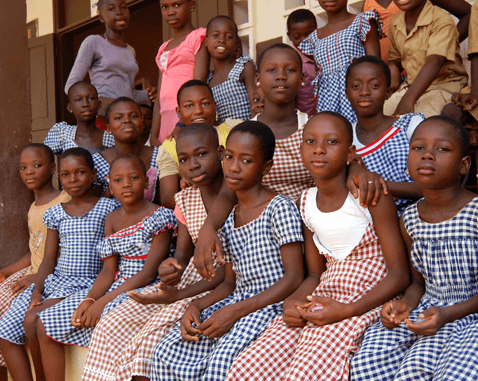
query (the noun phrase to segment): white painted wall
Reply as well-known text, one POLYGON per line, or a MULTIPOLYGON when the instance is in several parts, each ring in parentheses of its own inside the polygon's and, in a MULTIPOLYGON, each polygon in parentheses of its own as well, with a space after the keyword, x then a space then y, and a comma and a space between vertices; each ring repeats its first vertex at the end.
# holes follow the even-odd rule
POLYGON ((53 25, 53 2, 50 0, 26 0, 27 6, 27 23, 35 19, 38 19, 38 36, 42 36, 48 34, 53 33, 54 28, 53 25))

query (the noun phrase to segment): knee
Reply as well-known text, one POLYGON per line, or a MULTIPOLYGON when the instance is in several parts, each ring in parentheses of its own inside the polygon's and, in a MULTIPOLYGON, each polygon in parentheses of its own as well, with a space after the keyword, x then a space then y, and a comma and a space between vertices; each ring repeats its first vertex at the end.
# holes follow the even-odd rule
POLYGON ((24 321, 24 329, 27 336, 27 337, 36 336, 36 325, 38 318, 38 317, 37 313, 32 310, 30 310, 25 314, 24 321))

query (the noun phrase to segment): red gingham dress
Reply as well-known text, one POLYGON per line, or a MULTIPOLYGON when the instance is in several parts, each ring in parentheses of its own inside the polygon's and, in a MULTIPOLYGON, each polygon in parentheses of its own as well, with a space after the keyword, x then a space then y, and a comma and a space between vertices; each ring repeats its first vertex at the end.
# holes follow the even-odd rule
MULTIPOLYGON (((304 328, 291 328, 283 322, 282 316, 275 318, 263 334, 236 358, 228 374, 227 381, 236 380, 268 380, 272 381, 285 380, 322 380, 326 381, 339 380, 348 380, 350 354, 357 351, 363 334, 367 327, 376 321, 379 315, 380 308, 378 307, 361 316, 350 318, 334 324, 319 326, 309 323, 304 328)), ((312 294, 331 298, 342 303, 352 303, 360 299, 385 277, 387 270, 380 246, 373 225, 369 224, 360 242, 344 260, 337 260, 326 254, 327 268, 321 277, 320 283, 312 294)), ((305 191, 301 198, 301 216, 305 222, 305 202, 308 191, 305 191)))
MULTIPOLYGON (((203 293, 193 297, 184 299, 171 304, 157 304, 143 305, 131 299, 121 304, 106 315, 95 328, 82 378, 84 380, 131 380, 133 375, 149 377, 151 352, 163 336, 170 332, 177 322, 183 315, 190 302, 207 294, 203 293)), ((194 244, 197 241, 199 230, 205 221, 207 214, 198 189, 194 188, 189 188, 176 194, 175 198, 176 204, 187 223, 187 227, 194 244)), ((198 282, 202 279, 194 267, 191 260, 176 288, 181 289, 198 282)), ((158 288, 154 286, 147 289, 142 293, 158 292, 158 288)))

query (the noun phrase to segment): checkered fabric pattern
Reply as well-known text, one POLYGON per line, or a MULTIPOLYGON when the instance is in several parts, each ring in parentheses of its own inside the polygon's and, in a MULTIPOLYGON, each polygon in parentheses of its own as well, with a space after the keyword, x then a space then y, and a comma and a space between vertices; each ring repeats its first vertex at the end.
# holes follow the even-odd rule
MULTIPOLYGON (((123 229, 105 238, 96 248, 100 258, 105 259, 113 255, 119 255, 118 271, 115 277, 115 281, 109 289, 107 293, 117 288, 127 280, 143 269, 154 236, 169 229, 177 230, 177 222, 172 211, 164 207, 160 207, 133 226, 123 229)), ((55 340, 65 344, 71 344, 88 347, 94 329, 78 329, 72 326, 70 322, 74 312, 88 293, 89 289, 71 295, 61 302, 43 311, 38 314, 45 328, 47 334, 55 340)), ((125 292, 104 307, 102 317, 111 310, 127 299, 125 292)))
MULTIPOLYGON (((286 197, 281 195, 272 199, 259 218, 238 228, 234 228, 234 210, 223 225, 222 236, 226 261, 233 263, 233 269, 236 274, 236 287, 232 294, 223 300, 202 311, 201 320, 207 320, 213 313, 226 306, 231 305, 252 297, 266 290, 284 276, 280 246, 288 243, 302 241, 300 216, 294 203, 286 197)), ((198 342, 182 341, 179 325, 156 346, 152 356, 153 366, 151 380, 201 379, 208 380, 224 380, 234 358, 248 345, 259 336, 273 318, 282 312, 282 301, 252 313, 241 319, 221 338, 211 339, 201 336, 198 342)))
MULTIPOLYGON (((152 351, 159 341, 174 328, 176 322, 180 320, 189 303, 193 300, 205 296, 208 292, 167 305, 143 305, 131 300, 127 300, 108 314, 96 327, 91 342, 88 356, 83 375, 83 380, 96 381, 130 380, 133 375, 150 377, 151 367, 151 355, 152 351)), ((177 205, 187 222, 188 230, 193 242, 197 241, 198 234, 207 215, 199 190, 191 187, 176 194, 175 198, 177 205)), ((182 289, 196 283, 202 279, 195 268, 192 259, 184 272, 177 288, 182 289)), ((142 293, 158 292, 157 287, 150 287, 142 293)), ((214 264, 216 269, 219 264, 216 260, 214 264)))
MULTIPOLYGON (((75 140, 77 125, 69 125, 65 122, 60 122, 52 126, 47 135, 44 141, 45 145, 49 146, 56 155, 60 155, 64 151, 70 148, 79 147, 75 140)), ((104 147, 110 147, 114 146, 114 137, 105 131, 103 137, 103 141, 102 143, 104 147)))
MULTIPOLYGON (((361 348, 352 361, 351 368, 351 380, 369 380, 373 379, 388 380, 474 380, 478 372, 478 362, 475 357, 478 346, 478 314, 472 314, 465 317, 446 324, 434 336, 418 336, 407 329, 404 323, 392 330, 385 329, 380 321, 366 331, 361 348)), ((475 198, 451 219, 435 224, 427 223, 420 219, 417 204, 409 206, 402 216, 408 233, 413 241, 411 255, 413 265, 424 277, 426 291, 417 308, 410 313, 409 319, 415 321, 420 313, 431 306, 442 307, 451 306, 467 300, 478 293, 478 258, 476 254, 478 250, 478 198, 475 198)))
POLYGON ((319 38, 317 30, 313 32, 306 38, 301 43, 298 47, 305 55, 313 56, 319 69, 317 76, 312 83, 316 88, 316 93, 318 93, 317 112, 324 111, 334 111, 340 113, 352 122, 356 122, 357 120, 355 113, 345 94, 345 74, 348 67, 354 59, 365 55, 364 41, 366 41, 368 32, 371 30, 370 23, 370 19, 375 19, 379 28, 379 34, 381 34, 382 21, 376 9, 370 11, 359 13, 349 27, 322 39, 319 38))
MULTIPOLYGON (((379 308, 375 308, 363 315, 344 320, 338 323, 320 326, 309 323, 303 328, 291 328, 284 323, 282 316, 277 317, 260 337, 236 358, 226 380, 344 380, 348 380, 348 365, 350 354, 356 351, 364 331, 379 317, 379 308)), ((322 274, 319 286, 314 290, 313 295, 326 296, 342 303, 353 303, 361 298, 372 289, 385 277, 387 270, 380 246, 373 225, 369 224, 360 242, 344 260, 337 260, 326 254, 327 270, 322 274)), ((306 206, 308 199, 315 196, 314 192, 305 191, 301 198, 301 214, 303 221, 308 221, 310 211, 306 206)))
MULTIPOLYGON (((357 148, 357 152, 362 158, 368 170, 379 173, 386 181, 409 182, 413 181, 410 176, 406 173, 407 167, 407 161, 410 143, 410 137, 417 125, 426 118, 421 114, 417 114, 409 113, 400 117, 382 136, 373 142, 365 146, 361 145, 357 138, 356 131, 356 123, 353 124, 354 138, 354 143, 357 148)), ((394 199, 400 216, 406 207, 412 203, 412 200, 394 199)))
MULTIPOLYGON (((228 78, 223 83, 211 88, 214 100, 217 106, 217 116, 219 124, 223 123, 228 118, 244 120, 249 120, 251 117, 250 103, 244 82, 240 82, 239 79, 247 62, 254 62, 249 56, 243 56, 236 59, 236 63, 228 74, 228 78)), ((207 81, 209 83, 212 77, 212 72, 210 72, 207 81)))
MULTIPOLYGON (((274 161, 272 168, 267 175, 263 177, 263 185, 294 200, 298 199, 302 191, 315 185, 313 178, 303 164, 300 153, 300 146, 302 139, 302 132, 308 120, 308 115, 297 110, 298 124, 298 130, 290 136, 284 139, 276 140, 276 145, 273 159, 274 161)), ((253 120, 258 120, 256 116, 253 120)))

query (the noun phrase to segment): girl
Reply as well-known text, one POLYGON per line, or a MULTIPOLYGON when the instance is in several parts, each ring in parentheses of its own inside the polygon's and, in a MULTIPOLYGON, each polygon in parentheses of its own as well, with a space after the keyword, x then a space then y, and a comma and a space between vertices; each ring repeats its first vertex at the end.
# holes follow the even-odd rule
POLYGON ((71 85, 68 91, 68 96, 69 102, 67 106, 68 111, 74 114, 77 124, 76 126, 71 126, 64 122, 57 123, 50 129, 44 141, 45 145, 49 146, 57 156, 67 149, 75 147, 81 147, 87 149, 92 155, 114 145, 114 140, 112 136, 105 131, 96 128, 96 119, 98 111, 101 107, 101 102, 98 98, 98 94, 94 86, 84 81, 80 81, 71 85))
POLYGON ((282 302, 300 283, 303 277, 302 250, 302 238, 299 213, 291 200, 270 190, 262 185, 262 178, 270 169, 274 152, 275 138, 271 130, 264 123, 250 121, 241 123, 232 130, 228 138, 223 163, 225 182, 237 195, 238 203, 223 226, 221 235, 223 239, 226 253, 225 280, 208 295, 191 303, 187 309, 181 321, 181 327, 177 327, 160 342, 153 351, 154 370, 152 379, 161 381, 184 379, 224 380, 230 365, 235 357, 264 330, 269 322, 281 312, 282 302))
POLYGON ((197 79, 206 80, 209 67, 209 56, 206 48, 203 44, 206 30, 202 28, 195 29, 191 21, 192 13, 195 9, 195 0, 160 0, 161 11, 163 18, 173 30, 175 36, 161 45, 156 58, 156 62, 159 68, 158 93, 154 107, 153 120, 151 134, 151 144, 158 147, 171 133, 179 119, 176 112, 176 95, 179 88, 184 82, 193 78, 197 79))
POLYGON ((176 195, 176 205, 175 213, 178 218, 178 237, 175 257, 166 259, 159 268, 160 285, 151 287, 141 293, 132 292, 128 294, 133 300, 126 301, 105 316, 96 327, 92 338, 82 380, 113 380, 146 380, 150 378, 151 372, 150 358, 154 346, 168 333, 173 329, 176 322, 180 320, 188 304, 216 286, 223 280, 223 273, 216 276, 212 282, 202 281, 191 260, 200 228, 214 199, 217 195, 223 180, 221 161, 223 153, 223 147, 219 145, 217 133, 212 126, 204 124, 191 124, 180 131, 177 141, 177 151, 180 161, 181 170, 185 177, 193 186, 182 191, 176 195))
POLYGON ((205 44, 214 64, 214 71, 210 72, 208 78, 208 83, 210 86, 216 103, 218 123, 222 123, 228 118, 244 120, 249 120, 251 117, 251 109, 253 105, 253 100, 255 85, 254 77, 256 72, 252 59, 247 56, 241 56, 236 59, 236 48, 239 41, 237 26, 233 20, 226 16, 216 16, 210 20, 207 26, 207 32, 205 44))
MULTIPOLYGON (((35 281, 38 270, 44 255, 46 233, 47 229, 42 221, 43 216, 47 209, 62 202, 69 202, 70 196, 64 191, 60 192, 53 187, 52 180, 55 170, 54 155, 50 148, 42 144, 33 143, 26 146, 20 154, 20 177, 29 190, 33 190, 36 200, 32 204, 28 213, 28 226, 30 234, 29 245, 30 251, 19 260, 13 264, 0 270, 0 318, 4 315, 15 298, 35 281)), ((4 357, 0 354, 0 366, 6 367, 4 357)))
POLYGON ((98 180, 103 183, 103 195, 109 197, 110 195, 108 188, 108 175, 110 168, 110 163, 121 154, 128 153, 137 155, 142 159, 147 169, 148 187, 144 190, 146 200, 151 201, 155 200, 158 171, 156 161, 158 151, 158 147, 147 147, 139 143, 143 128, 141 112, 138 106, 131 98, 121 97, 113 101, 106 111, 107 130, 109 134, 113 135, 115 142, 114 146, 92 156, 98 172, 98 180))
POLYGON ((157 268, 168 254, 173 230, 177 230, 177 222, 171 210, 152 204, 144 199, 144 190, 148 183, 144 163, 138 156, 124 153, 114 160, 110 168, 111 192, 121 203, 122 208, 113 212, 106 218, 105 225, 106 238, 96 248, 103 262, 103 268, 90 290, 82 290, 71 295, 60 303, 39 313, 38 332, 45 376, 49 380, 65 380, 65 360, 63 344, 83 346, 88 346, 94 327, 103 316, 126 299, 126 291, 146 286, 157 279, 157 268))
POLYGON ((303 224, 308 277, 297 290, 284 303, 284 314, 273 321, 261 337, 235 359, 227 380, 254 380, 263 377, 274 380, 348 380, 348 361, 350 354, 357 350, 362 334, 378 317, 380 304, 394 297, 409 285, 409 277, 405 248, 400 236, 393 200, 389 197, 381 197, 377 204, 366 209, 359 205, 347 188, 346 183, 347 168, 356 151, 352 143, 352 130, 349 121, 338 113, 322 112, 311 119, 304 130, 301 148, 302 161, 313 176, 316 186, 303 192, 300 199, 300 208, 303 224))
POLYGON ((139 141, 142 145, 150 146, 150 142, 149 142, 152 123, 153 109, 150 105, 146 104, 139 104, 139 107, 142 115, 143 121, 143 132, 139 141))
POLYGON ((125 32, 130 22, 130 14, 126 0, 99 0, 97 6, 100 21, 104 24, 106 29, 103 35, 92 35, 86 38, 82 43, 65 87, 65 92, 68 93, 71 86, 75 83, 83 80, 88 72, 92 84, 97 89, 101 104, 102 115, 113 100, 119 97, 124 96, 131 98, 138 102, 147 102, 156 98, 156 88, 150 88, 141 91, 134 89, 134 80, 138 72, 138 65, 135 59, 135 50, 125 42, 125 32))
MULTIPOLYGON (((274 165, 268 173, 263 177, 263 184, 267 187, 294 200, 298 198, 303 190, 312 187, 314 183, 313 178, 304 166, 300 157, 300 146, 302 135, 302 131, 308 119, 307 115, 295 109, 296 97, 302 81, 301 58, 298 52, 288 45, 280 43, 272 46, 265 50, 259 58, 258 63, 257 85, 261 88, 264 94, 264 111, 258 115, 255 119, 271 127, 276 139, 276 148, 274 156, 274 165)), ((214 204, 201 230, 195 252, 195 264, 200 274, 206 279, 210 279, 214 274, 211 258, 211 253, 216 252, 220 261, 222 257, 222 246, 215 232, 224 224, 229 212, 237 202, 235 194, 224 186, 214 204)), ((358 197, 356 183, 361 189, 360 199, 363 204, 375 203, 381 195, 381 182, 355 162, 350 165, 348 188, 358 197)))
POLYGON ((391 75, 388 66, 379 58, 372 56, 364 56, 355 60, 346 71, 346 95, 358 117, 358 122, 353 123, 353 143, 368 169, 379 174, 387 181, 388 189, 395 198, 395 202, 400 216, 413 197, 417 198, 422 195, 419 186, 415 184, 407 173, 406 163, 409 149, 410 138, 418 125, 424 118, 423 114, 409 114, 403 115, 398 118, 383 115, 383 104, 390 94, 391 75))
POLYGON ((96 196, 91 192, 91 186, 97 174, 90 153, 82 148, 71 148, 61 154, 59 164, 59 173, 62 186, 71 197, 70 201, 56 205, 46 211, 43 218, 43 222, 47 228, 44 258, 39 268, 35 283, 20 294, 0 322, 0 347, 13 380, 29 381, 33 380, 28 357, 24 344, 28 341, 28 346, 32 356, 37 380, 45 380, 42 369, 40 352, 36 332, 37 314, 75 292, 90 288, 100 271, 102 265, 95 248, 98 242, 104 238, 104 223, 106 216, 116 208, 114 201, 96 196))
POLYGON ((345 73, 347 68, 354 59, 366 54, 380 57, 379 35, 381 34, 381 20, 377 11, 370 11, 356 15, 347 12, 347 0, 338 0, 334 2, 329 2, 325 0, 319 0, 319 4, 327 12, 328 24, 310 34, 298 47, 303 53, 314 57, 320 71, 313 82, 316 88, 316 95, 318 92, 317 112, 327 110, 337 112, 348 118, 352 122, 356 121, 355 113, 345 96, 345 73))
POLYGON ((468 155, 469 139, 466 129, 455 120, 442 116, 434 116, 420 124, 411 139, 408 166, 412 179, 421 186, 424 198, 406 209, 400 221, 402 234, 408 248, 412 265, 412 282, 399 300, 392 300, 384 305, 381 312, 381 320, 368 329, 360 350, 352 361, 351 380, 379 379, 384 380, 469 380, 475 378, 478 368, 475 355, 478 348, 478 281, 477 266, 478 234, 477 223, 478 199, 476 195, 462 188, 460 178, 469 171, 471 161, 468 155))

